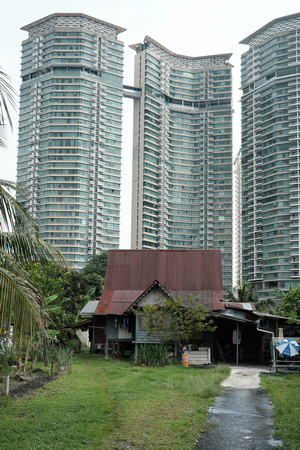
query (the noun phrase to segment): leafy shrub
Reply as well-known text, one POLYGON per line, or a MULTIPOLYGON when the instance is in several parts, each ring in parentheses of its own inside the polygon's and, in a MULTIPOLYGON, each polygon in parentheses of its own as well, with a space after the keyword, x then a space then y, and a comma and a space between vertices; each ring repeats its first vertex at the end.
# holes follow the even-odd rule
POLYGON ((165 366, 168 362, 168 353, 166 345, 162 344, 143 344, 139 346, 138 357, 138 364, 144 364, 148 366, 165 366))
POLYGON ((5 345, 3 341, 2 343, 0 340, 0 374, 4 374, 8 373, 12 370, 12 366, 17 365, 18 363, 18 357, 16 349, 11 344, 5 345))
POLYGON ((67 348, 75 353, 80 353, 82 344, 79 338, 77 337, 73 338, 75 339, 71 339, 67 342, 66 346, 67 348))
POLYGON ((72 352, 71 352, 69 348, 64 347, 60 347, 57 352, 56 355, 56 361, 58 366, 63 366, 67 365, 70 360, 72 352))

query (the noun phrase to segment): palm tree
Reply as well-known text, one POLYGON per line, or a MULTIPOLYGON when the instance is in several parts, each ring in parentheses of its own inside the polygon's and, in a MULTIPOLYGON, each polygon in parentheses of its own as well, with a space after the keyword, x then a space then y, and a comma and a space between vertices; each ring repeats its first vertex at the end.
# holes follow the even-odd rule
MULTIPOLYGON (((19 350, 22 345, 24 335, 27 334, 29 344, 37 330, 45 330, 45 323, 48 319, 45 303, 42 297, 31 281, 25 267, 28 262, 53 260, 68 265, 59 251, 45 242, 40 237, 36 220, 32 218, 28 212, 13 196, 13 191, 24 198, 25 194, 24 188, 10 181, 0 180, 0 339, 7 343, 11 336, 13 344, 19 342, 19 350)), ((8 77, 0 70, 0 146, 4 144, 3 135, 4 137, 5 116, 11 127, 11 121, 7 103, 14 104, 13 95, 13 90, 10 86, 8 77)))
POLYGON ((13 341, 21 342, 25 331, 31 340, 36 329, 44 329, 44 324, 47 317, 46 307, 41 295, 32 283, 25 267, 28 262, 54 260, 61 263, 65 261, 61 254, 52 246, 43 241, 39 236, 39 230, 36 222, 25 209, 12 195, 10 190, 14 188, 19 195, 24 195, 24 190, 14 183, 0 179, 0 209, 1 221, 0 244, 0 337, 7 336, 10 329, 10 324, 13 323, 13 341))
POLYGON ((275 311, 276 303, 272 299, 264 300, 259 300, 258 292, 256 286, 244 280, 242 281, 238 281, 237 298, 231 292, 227 292, 228 300, 234 302, 250 302, 254 303, 257 310, 261 312, 267 312, 274 315, 275 311))
POLYGON ((258 295, 256 287, 253 285, 244 280, 242 281, 238 281, 237 297, 234 296, 232 292, 227 292, 229 301, 238 302, 252 302, 256 303, 258 300, 258 295))

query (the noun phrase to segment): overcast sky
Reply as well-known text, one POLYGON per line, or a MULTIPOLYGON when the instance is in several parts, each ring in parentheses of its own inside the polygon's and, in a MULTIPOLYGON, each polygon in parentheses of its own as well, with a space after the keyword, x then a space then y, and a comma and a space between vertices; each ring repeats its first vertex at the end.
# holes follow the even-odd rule
MULTIPOLYGON (((234 149, 234 155, 238 152, 240 145, 240 108, 239 104, 240 94, 240 55, 247 50, 247 46, 238 44, 240 41, 274 19, 283 16, 300 12, 300 5, 298 0, 253 0, 249 1, 235 0, 87 0, 53 0, 49 1, 39 0, 9 0, 1 4, 0 37, 0 67, 11 77, 15 89, 19 92, 21 42, 27 38, 28 34, 20 28, 45 16, 57 12, 75 12, 84 13, 122 27, 128 30, 118 35, 125 45, 125 84, 133 84, 133 75, 134 51, 127 46, 141 42, 147 34, 175 53, 191 56, 200 56, 224 53, 234 53, 230 60, 233 67, 234 149)), ((122 208, 121 219, 121 248, 129 248, 130 242, 131 156, 132 112, 132 101, 125 98, 124 105, 122 208)), ((1 149, 0 178, 15 181, 16 177, 17 134, 18 122, 17 113, 14 118, 14 133, 9 136, 9 144, 7 149, 1 149)))

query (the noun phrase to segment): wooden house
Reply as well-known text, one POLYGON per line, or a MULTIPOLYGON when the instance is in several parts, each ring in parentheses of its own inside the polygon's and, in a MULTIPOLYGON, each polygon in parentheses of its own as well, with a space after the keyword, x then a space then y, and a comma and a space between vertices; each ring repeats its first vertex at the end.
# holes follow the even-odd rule
POLYGON ((271 340, 281 332, 285 332, 287 318, 258 312, 253 303, 223 302, 221 256, 219 250, 111 250, 108 254, 108 262, 103 293, 99 301, 86 306, 87 315, 92 315, 92 323, 88 325, 92 350, 115 355, 126 356, 138 351, 138 346, 143 343, 156 343, 158 340, 148 335, 141 326, 139 315, 133 314, 133 309, 140 309, 146 304, 151 304, 164 297, 182 298, 187 303, 190 294, 208 310, 217 328, 215 332, 200 332, 194 334, 188 346, 191 356, 199 360, 199 352, 207 354, 206 360, 235 363, 244 362, 266 362, 269 358, 271 340), (235 339, 236 334, 239 338, 235 339))
MULTIPOLYGON (((103 293, 93 313, 93 334, 92 347, 107 353, 119 353, 125 355, 133 351, 137 352, 138 344, 158 342, 152 337, 147 335, 140 325, 139 316, 132 313, 132 308, 141 308, 147 303, 153 303, 159 298, 171 296, 175 298, 181 297, 186 303, 190 294, 209 311, 219 309, 223 295, 222 286, 221 257, 220 251, 216 250, 111 250, 108 254, 108 262, 103 293)), ((211 340, 210 333, 198 333, 191 345, 196 349, 202 346, 206 346, 211 340)))

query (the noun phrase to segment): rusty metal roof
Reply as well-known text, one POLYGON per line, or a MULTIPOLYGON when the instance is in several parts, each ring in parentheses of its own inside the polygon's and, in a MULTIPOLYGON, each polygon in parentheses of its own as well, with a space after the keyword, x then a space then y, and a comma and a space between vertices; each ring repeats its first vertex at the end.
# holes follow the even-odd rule
POLYGON ((103 293, 94 314, 112 314, 121 315, 157 280, 169 293, 175 297, 181 296, 184 300, 190 294, 200 297, 201 303, 205 302, 207 309, 219 309, 219 303, 223 296, 222 286, 221 253, 217 250, 109 250, 108 255, 108 262, 103 293))

